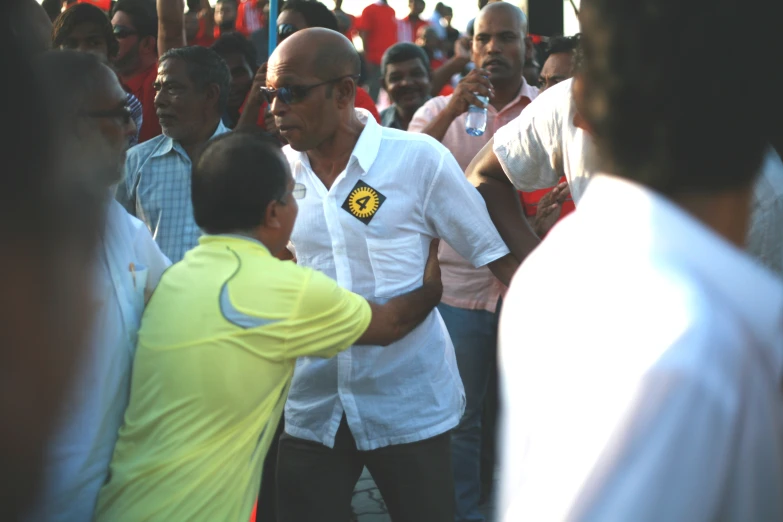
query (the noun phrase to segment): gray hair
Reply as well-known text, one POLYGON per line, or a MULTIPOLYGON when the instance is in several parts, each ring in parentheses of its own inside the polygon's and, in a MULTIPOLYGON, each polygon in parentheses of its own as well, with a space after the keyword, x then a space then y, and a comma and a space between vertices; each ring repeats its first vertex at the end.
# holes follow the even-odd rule
POLYGON ((178 59, 183 61, 186 65, 190 80, 200 89, 204 89, 213 83, 219 87, 218 113, 222 114, 226 108, 229 93, 230 73, 228 66, 221 56, 211 49, 199 46, 191 46, 180 48, 171 49, 161 56, 159 60, 160 64, 169 59, 178 59))

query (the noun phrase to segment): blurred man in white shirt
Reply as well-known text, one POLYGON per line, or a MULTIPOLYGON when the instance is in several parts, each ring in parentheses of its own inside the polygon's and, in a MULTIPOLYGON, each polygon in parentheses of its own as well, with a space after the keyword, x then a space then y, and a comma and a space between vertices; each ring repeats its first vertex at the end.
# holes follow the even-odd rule
POLYGON ((112 187, 121 180, 126 148, 137 130, 127 105, 127 97, 115 74, 94 55, 72 51, 56 51, 43 56, 37 66, 47 85, 48 95, 59 102, 62 124, 58 131, 72 168, 73 183, 88 187, 97 194, 103 192, 105 205, 105 224, 93 261, 93 297, 96 314, 90 343, 74 376, 57 430, 45 454, 45 484, 35 512, 27 518, 37 522, 91 520, 99 491, 108 476, 110 461, 129 396, 131 365, 136 344, 136 337, 145 303, 169 262, 162 254, 144 224, 132 217, 114 200, 112 187))
POLYGON ((783 508, 783 285, 775 274, 742 251, 751 220, 753 191, 773 124, 780 118, 779 81, 767 64, 782 53, 772 26, 776 4, 757 1, 681 2, 677 0, 593 0, 581 2, 585 57, 583 82, 574 91, 574 101, 612 175, 597 174, 585 190, 577 211, 556 227, 542 245, 527 258, 512 282, 501 319, 500 340, 501 378, 505 397, 500 520, 655 521, 782 520, 783 508), (737 28, 753 27, 760 40, 751 58, 736 47, 723 48, 720 53, 702 53, 704 41, 716 41, 737 28), (734 84, 713 72, 740 60, 760 75, 748 84, 734 84), (672 81, 688 77, 700 78, 693 82, 672 81))

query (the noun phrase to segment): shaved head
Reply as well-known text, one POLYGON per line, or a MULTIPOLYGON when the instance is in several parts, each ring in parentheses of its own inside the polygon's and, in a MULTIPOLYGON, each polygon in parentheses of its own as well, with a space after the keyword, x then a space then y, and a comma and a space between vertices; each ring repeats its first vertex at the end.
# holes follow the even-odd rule
POLYGON ((499 2, 490 3, 481 9, 474 26, 477 26, 480 20, 487 16, 493 15, 497 15, 505 17, 509 17, 519 23, 521 33, 527 36, 528 28, 528 19, 524 12, 517 6, 508 2, 499 1, 499 2))
POLYGON ((306 70, 310 70, 319 78, 325 81, 344 76, 354 75, 358 76, 361 71, 361 63, 360 58, 352 43, 340 33, 324 28, 309 28, 297 32, 285 40, 274 52, 270 60, 270 64, 283 64, 300 63, 306 70))

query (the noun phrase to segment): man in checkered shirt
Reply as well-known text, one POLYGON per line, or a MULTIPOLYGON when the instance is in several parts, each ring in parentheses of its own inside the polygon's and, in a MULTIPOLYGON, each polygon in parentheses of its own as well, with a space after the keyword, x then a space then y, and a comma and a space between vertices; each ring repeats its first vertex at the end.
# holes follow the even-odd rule
POLYGON ((155 106, 163 134, 129 150, 125 166, 125 179, 118 188, 117 199, 129 212, 145 223, 165 255, 174 262, 181 260, 185 253, 196 245, 201 233, 194 220, 190 192, 191 171, 193 160, 205 143, 212 138, 229 131, 220 121, 228 98, 230 75, 227 65, 214 51, 199 47, 173 49, 161 56, 155 86, 156 91, 155 106))

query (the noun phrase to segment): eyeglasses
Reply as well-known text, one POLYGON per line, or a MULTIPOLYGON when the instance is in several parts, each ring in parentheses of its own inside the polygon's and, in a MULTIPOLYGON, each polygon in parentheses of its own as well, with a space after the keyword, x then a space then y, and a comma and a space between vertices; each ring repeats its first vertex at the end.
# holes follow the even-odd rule
POLYGON ((278 41, 280 42, 289 36, 297 32, 297 28, 291 24, 280 24, 277 31, 278 37, 278 41))
POLYGON ((118 39, 123 39, 129 37, 133 35, 139 35, 138 31, 125 26, 119 25, 113 25, 113 32, 114 36, 118 39))
POLYGON ((305 185, 300 183, 296 183, 293 190, 292 191, 292 195, 295 199, 299 200, 303 199, 306 195, 306 187, 305 185))
POLYGON ((284 200, 289 192, 290 192, 292 196, 295 200, 299 200, 303 199, 306 195, 306 185, 299 183, 295 183, 294 188, 290 191, 286 191, 277 201, 284 205, 287 203, 284 200))
POLYGON ((132 120, 132 114, 129 108, 126 106, 113 109, 96 111, 81 111, 79 114, 84 117, 95 118, 101 118, 116 119, 122 122, 123 126, 129 124, 132 120))
POLYGON ((360 76, 354 75, 347 75, 316 84, 307 86, 302 86, 294 85, 277 89, 262 87, 260 89, 262 95, 268 104, 272 103, 277 96, 285 105, 290 105, 298 103, 304 100, 312 89, 324 85, 338 82, 346 78, 352 78, 357 81, 360 76))

